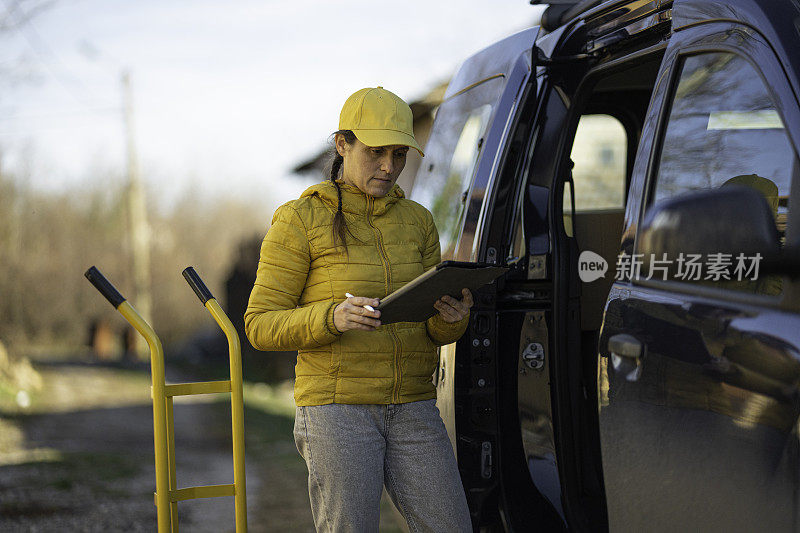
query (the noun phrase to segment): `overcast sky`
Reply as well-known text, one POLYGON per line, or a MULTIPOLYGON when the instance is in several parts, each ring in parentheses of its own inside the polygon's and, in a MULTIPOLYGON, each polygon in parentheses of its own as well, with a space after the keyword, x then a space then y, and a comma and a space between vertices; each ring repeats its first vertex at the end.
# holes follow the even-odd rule
MULTIPOLYGON (((227 193, 261 200, 274 206, 295 196, 307 184, 289 181, 288 169, 321 148, 337 125, 340 108, 347 96, 361 87, 381 85, 410 102, 450 76, 464 58, 499 39, 533 24, 541 10, 524 0, 407 0, 403 2, 280 0, 191 0, 60 0, 27 23, 0 37, 0 142, 0 165, 8 171, 31 166, 31 181, 37 187, 58 190, 121 174, 125 167, 120 74, 130 68, 133 85, 136 141, 143 175, 150 193, 168 199, 191 187, 207 194, 227 193)), ((7 10, 14 0, 1 0, 7 10)))

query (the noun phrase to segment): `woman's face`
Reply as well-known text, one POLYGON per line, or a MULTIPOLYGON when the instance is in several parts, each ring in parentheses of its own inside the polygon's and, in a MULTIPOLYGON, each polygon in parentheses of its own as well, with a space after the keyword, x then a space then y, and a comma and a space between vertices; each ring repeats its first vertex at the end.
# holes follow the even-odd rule
POLYGON ((348 144, 342 134, 336 134, 335 144, 338 152, 344 159, 342 166, 342 178, 345 183, 356 187, 363 192, 374 197, 382 197, 390 192, 406 163, 406 157, 409 147, 404 145, 391 145, 375 147, 369 147, 357 139, 353 144, 348 144))

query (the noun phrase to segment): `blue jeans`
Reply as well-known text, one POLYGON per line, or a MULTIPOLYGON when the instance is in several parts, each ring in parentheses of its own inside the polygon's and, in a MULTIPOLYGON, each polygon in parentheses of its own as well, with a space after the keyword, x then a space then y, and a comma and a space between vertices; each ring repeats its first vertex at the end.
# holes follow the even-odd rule
POLYGON ((400 404, 380 405, 359 405, 337 404, 297 407, 294 434, 298 450, 305 460, 309 471, 308 484, 313 517, 318 532, 378 532, 380 516, 380 500, 384 484, 390 497, 407 522, 411 532, 472 532, 470 516, 452 447, 434 399, 400 404))

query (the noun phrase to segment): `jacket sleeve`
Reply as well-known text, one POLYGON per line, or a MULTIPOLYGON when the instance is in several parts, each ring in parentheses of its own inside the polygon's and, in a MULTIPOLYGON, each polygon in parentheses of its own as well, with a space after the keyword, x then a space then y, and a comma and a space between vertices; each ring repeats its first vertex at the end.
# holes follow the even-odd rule
MULTIPOLYGON (((438 312, 426 321, 426 327, 427 333, 435 345, 440 346, 452 343, 458 340, 465 332, 469 323, 470 313, 460 321, 453 323, 449 323, 444 321, 438 312)), ((441 253, 438 232, 434 223, 431 213, 426 210, 426 239, 423 252, 423 264, 424 272, 441 262, 441 253)))
POLYGON ((270 227, 262 243, 256 278, 244 317, 246 335, 256 349, 268 351, 295 350, 312 348, 331 343, 340 335, 333 322, 333 311, 337 302, 324 301, 298 307, 298 302, 305 285, 310 265, 310 249, 305 227, 295 208, 289 204, 285 204, 276 210, 270 227))

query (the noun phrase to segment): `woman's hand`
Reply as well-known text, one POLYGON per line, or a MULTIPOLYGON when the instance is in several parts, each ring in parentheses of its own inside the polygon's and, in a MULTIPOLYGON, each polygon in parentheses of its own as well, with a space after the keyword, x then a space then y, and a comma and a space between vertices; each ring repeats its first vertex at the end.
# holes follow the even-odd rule
POLYGON ((461 300, 457 300, 447 295, 444 296, 435 302, 434 306, 438 311, 444 321, 448 323, 453 323, 459 321, 468 315, 469 311, 473 304, 473 298, 469 289, 465 288, 461 290, 463 296, 461 300))
POLYGON ((334 324, 338 331, 342 332, 353 329, 369 331, 373 331, 382 324, 376 319, 380 317, 380 310, 370 311, 362 306, 367 305, 375 307, 379 305, 379 299, 353 296, 348 298, 337 306, 334 310, 334 324))

